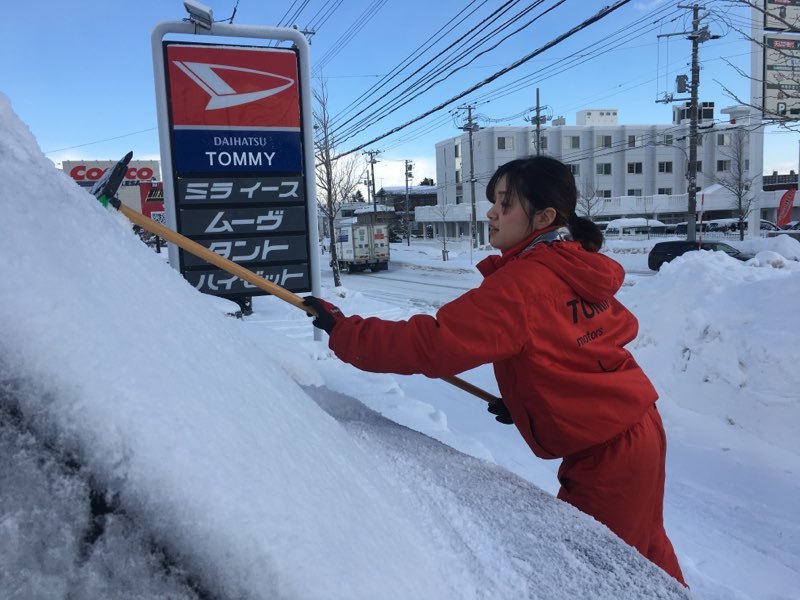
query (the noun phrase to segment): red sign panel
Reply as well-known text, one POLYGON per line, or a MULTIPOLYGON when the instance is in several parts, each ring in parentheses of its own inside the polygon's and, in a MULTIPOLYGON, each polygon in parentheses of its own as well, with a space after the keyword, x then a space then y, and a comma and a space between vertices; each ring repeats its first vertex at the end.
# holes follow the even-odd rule
POLYGON ((170 83, 170 106, 173 126, 223 126, 257 128, 265 127, 300 128, 300 107, 297 58, 293 51, 273 48, 250 48, 215 46, 169 45, 166 50, 168 79, 170 83))
POLYGON ((143 215, 153 219, 153 212, 164 213, 163 182, 142 182, 140 185, 141 207, 141 211, 143 215))

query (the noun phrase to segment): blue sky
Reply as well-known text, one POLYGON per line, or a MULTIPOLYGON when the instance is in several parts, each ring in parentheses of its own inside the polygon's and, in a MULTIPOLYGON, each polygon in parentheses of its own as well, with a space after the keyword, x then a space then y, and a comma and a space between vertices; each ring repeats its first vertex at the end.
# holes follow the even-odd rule
MULTIPOLYGON (((234 25, 297 24, 301 29, 317 24, 311 47, 314 75, 327 81, 331 114, 342 128, 340 150, 351 150, 428 111, 558 37, 610 4, 607 0, 546 0, 478 49, 455 46, 459 69, 434 86, 422 85, 402 99, 403 106, 354 135, 347 134, 347 118, 365 116, 395 98, 396 89, 416 80, 413 72, 475 26, 467 41, 489 31, 489 25, 479 23, 502 4, 498 1, 362 0, 273 0, 220 0, 209 3, 216 19, 228 19, 236 6, 234 25), (551 11, 514 35, 513 31, 551 7, 551 11)), ((0 24, 0 49, 3 55, 0 88, 51 160, 119 158, 130 149, 138 159, 159 158, 150 33, 159 21, 182 19, 185 15, 182 1, 142 0, 135 3, 88 1, 66 3, 51 1, 17 3, 0 24)), ((415 179, 434 175, 434 143, 458 134, 458 106, 474 102, 482 125, 525 125, 522 112, 534 106, 537 86, 548 115, 564 117, 572 125, 577 111, 586 108, 618 108, 620 124, 670 123, 672 106, 655 100, 674 90, 675 75, 689 72, 691 43, 683 36, 657 37, 690 29, 690 11, 677 8, 678 1, 631 1, 617 11, 485 86, 411 126, 364 148, 381 150, 375 175, 379 185, 401 185, 404 159, 415 161, 415 179)), ((750 83, 727 62, 748 71, 750 47, 735 27, 746 28, 750 13, 719 0, 704 4, 712 12, 703 22, 722 38, 701 44, 701 101, 714 101, 718 109, 738 103, 725 94, 724 87, 747 100, 750 83)), ((769 130, 765 142, 764 171, 797 169, 799 134, 769 130)), ((506 19, 534 2, 517 4, 506 19)))

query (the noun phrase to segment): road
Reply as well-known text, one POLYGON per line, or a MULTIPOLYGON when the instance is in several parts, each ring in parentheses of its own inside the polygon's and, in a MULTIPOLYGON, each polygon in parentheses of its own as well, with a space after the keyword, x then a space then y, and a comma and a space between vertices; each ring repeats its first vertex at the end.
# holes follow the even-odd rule
MULTIPOLYGON (((429 268, 397 261, 391 262, 389 271, 378 272, 342 273, 343 283, 347 288, 361 293, 366 297, 406 309, 411 307, 418 312, 433 313, 446 303, 480 284, 481 276, 475 271, 459 268, 451 270, 429 268)), ((652 277, 656 272, 640 269, 626 269, 626 285, 632 285, 638 277, 652 277)))

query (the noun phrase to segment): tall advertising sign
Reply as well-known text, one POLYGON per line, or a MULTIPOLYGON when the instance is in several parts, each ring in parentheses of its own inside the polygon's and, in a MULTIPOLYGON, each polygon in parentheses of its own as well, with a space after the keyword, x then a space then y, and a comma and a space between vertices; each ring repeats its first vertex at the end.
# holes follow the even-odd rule
MULTIPOLYGON (((308 44, 300 32, 278 28, 241 26, 213 23, 210 32, 181 21, 158 24, 152 36, 164 184, 164 206, 167 225, 190 239, 290 291, 319 293, 319 275, 313 150, 308 44), (291 48, 252 44, 252 39, 294 42, 291 48), (234 37, 250 38, 250 46, 230 43, 234 37), (224 36, 227 43, 204 43, 215 36, 224 36), (178 39, 168 39, 170 33, 187 34, 178 39)), ((232 298, 265 294, 261 289, 171 245, 169 261, 198 291, 232 298)))
POLYGON ((787 118, 796 119, 800 118, 800 38, 796 37, 766 35, 764 39, 764 117, 769 118, 787 118))
POLYGON ((800 0, 765 0, 764 11, 764 29, 776 31, 796 31, 800 30, 800 0))
POLYGON ((796 36, 800 29, 800 0, 765 0, 763 11, 763 118, 800 119, 800 37, 796 36))
MULTIPOLYGON (((213 251, 294 292, 310 291, 308 222, 306 218, 297 51, 288 49, 192 44, 181 42, 164 42, 164 53, 172 150, 173 190, 178 231, 213 251)), ((180 250, 180 271, 198 290, 215 295, 238 296, 264 294, 256 287, 180 250)))

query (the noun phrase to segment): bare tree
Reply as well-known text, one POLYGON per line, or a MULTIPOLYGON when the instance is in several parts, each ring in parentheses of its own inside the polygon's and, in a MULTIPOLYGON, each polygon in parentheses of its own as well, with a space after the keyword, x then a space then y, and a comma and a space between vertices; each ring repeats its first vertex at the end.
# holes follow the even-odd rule
POLYGON ((599 197, 597 193, 598 189, 594 182, 588 179, 586 179, 581 182, 577 201, 576 212, 588 219, 594 221, 596 217, 600 214, 604 200, 603 198, 599 197))
POLYGON ((748 164, 748 151, 747 147, 748 133, 743 129, 738 127, 720 135, 730 135, 730 150, 720 149, 720 155, 724 157, 725 164, 720 165, 727 168, 718 171, 726 174, 715 177, 714 181, 731 193, 732 197, 731 204, 738 222, 740 240, 744 240, 744 231, 745 223, 752 209, 755 198, 752 188, 755 177, 749 177, 746 168, 748 164))
POLYGON ((442 253, 443 261, 448 260, 447 239, 447 217, 451 212, 455 205, 445 203, 441 204, 437 204, 430 207, 440 219, 441 225, 441 234, 439 240, 442 246, 442 253))
POLYGON ((353 195, 360 179, 361 166, 356 156, 337 157, 335 138, 331 134, 331 126, 328 105, 327 87, 324 81, 313 92, 316 105, 314 114, 316 179, 318 190, 318 207, 327 220, 327 227, 330 237, 330 254, 335 288, 341 286, 341 282, 334 224, 335 218, 343 202, 353 195))

